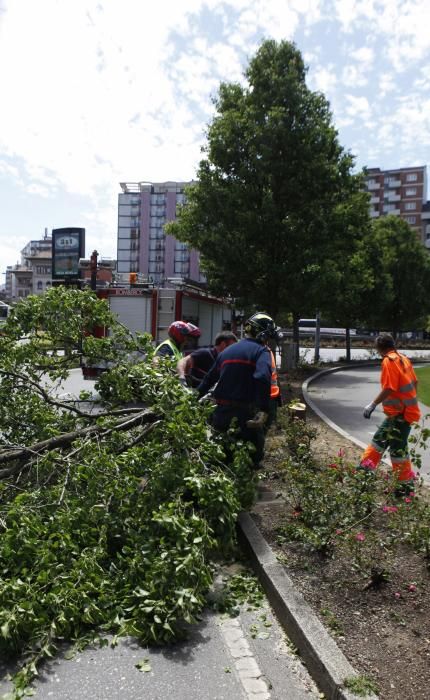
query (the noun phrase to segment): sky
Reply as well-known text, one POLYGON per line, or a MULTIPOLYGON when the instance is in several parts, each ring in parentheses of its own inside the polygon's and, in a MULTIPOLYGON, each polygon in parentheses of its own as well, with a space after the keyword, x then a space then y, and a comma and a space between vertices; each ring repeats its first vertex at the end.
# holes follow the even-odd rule
POLYGON ((121 182, 191 180, 195 175, 208 125, 214 114, 213 100, 222 81, 244 82, 243 71, 263 39, 293 40, 308 66, 307 83, 310 89, 323 92, 330 103, 340 143, 356 156, 357 167, 394 168, 430 164, 430 0, 179 0, 37 0, 0 0, 0 273, 20 260, 20 251, 29 240, 43 237, 45 229, 73 226, 85 227, 87 257, 95 247, 103 257, 116 257, 117 199, 121 182))

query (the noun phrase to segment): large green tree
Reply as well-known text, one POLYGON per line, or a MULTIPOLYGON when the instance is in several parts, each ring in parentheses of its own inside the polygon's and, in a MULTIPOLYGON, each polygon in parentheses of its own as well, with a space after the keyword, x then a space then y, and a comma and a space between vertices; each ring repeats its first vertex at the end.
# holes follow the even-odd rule
POLYGON ((366 268, 372 276, 372 281, 362 293, 363 306, 366 310, 365 319, 370 327, 392 331, 395 335, 400 331, 426 327, 426 318, 430 311, 430 257, 415 233, 405 221, 395 216, 385 216, 373 222, 370 233, 363 240, 366 268))
POLYGON ((208 129, 205 157, 200 163, 195 184, 188 191, 188 202, 180 211, 178 220, 168 228, 169 232, 199 250, 210 287, 217 293, 230 293, 244 306, 259 305, 275 315, 281 311, 291 311, 295 320, 301 315, 313 313, 332 292, 335 259, 339 239, 360 234, 361 224, 367 217, 367 197, 360 193, 361 177, 352 175, 353 157, 339 145, 328 102, 322 94, 310 90, 306 84, 306 69, 301 55, 293 43, 268 40, 262 44, 245 72, 246 84, 222 83, 215 103, 216 113, 208 129), (348 219, 347 227, 338 226, 339 216, 348 219))

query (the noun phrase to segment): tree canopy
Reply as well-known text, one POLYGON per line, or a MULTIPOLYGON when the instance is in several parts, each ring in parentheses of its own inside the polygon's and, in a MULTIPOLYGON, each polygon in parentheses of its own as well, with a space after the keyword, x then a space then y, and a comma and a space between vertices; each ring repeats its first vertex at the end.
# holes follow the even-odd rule
POLYGON ((396 334, 402 330, 410 330, 425 327, 426 317, 430 311, 430 257, 415 233, 407 223, 398 217, 390 215, 382 217, 372 222, 371 231, 363 240, 362 254, 366 269, 371 277, 371 283, 362 293, 363 310, 365 309, 364 319, 369 327, 392 332, 396 334))
POLYGON ((353 158, 339 143, 328 102, 322 94, 310 90, 306 84, 306 69, 301 55, 293 43, 268 40, 262 44, 245 72, 246 84, 222 83, 215 103, 216 113, 208 128, 204 159, 200 163, 195 184, 189 188, 187 204, 180 210, 178 220, 168 227, 169 232, 199 250, 209 285, 216 293, 230 293, 244 306, 258 305, 274 315, 281 311, 291 311, 296 318, 306 313, 313 313, 332 292, 338 241, 360 234, 367 217, 367 196, 360 191, 362 177, 352 174, 353 158))

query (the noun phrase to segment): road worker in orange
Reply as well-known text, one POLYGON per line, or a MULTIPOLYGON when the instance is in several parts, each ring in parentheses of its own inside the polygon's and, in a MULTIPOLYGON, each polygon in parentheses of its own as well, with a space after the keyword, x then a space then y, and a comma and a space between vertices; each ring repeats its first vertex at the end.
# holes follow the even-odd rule
POLYGON ((276 422, 277 416, 277 410, 278 406, 282 405, 280 387, 278 382, 278 378, 275 355, 273 351, 269 348, 271 359, 271 376, 270 399, 268 418, 265 426, 266 430, 274 423, 276 422))
POLYGON ((417 378, 410 360, 405 356, 397 351, 393 337, 388 334, 381 334, 376 339, 376 348, 382 357, 381 378, 381 391, 374 400, 364 408, 363 416, 369 419, 378 404, 382 403, 385 419, 374 435, 372 440, 361 456, 359 468, 372 470, 376 468, 380 461, 385 450, 389 449, 392 467, 397 479, 396 495, 400 496, 409 494, 414 488, 414 482, 415 474, 412 467, 408 451, 408 439, 411 428, 411 424, 419 420, 421 415, 417 398, 417 378))

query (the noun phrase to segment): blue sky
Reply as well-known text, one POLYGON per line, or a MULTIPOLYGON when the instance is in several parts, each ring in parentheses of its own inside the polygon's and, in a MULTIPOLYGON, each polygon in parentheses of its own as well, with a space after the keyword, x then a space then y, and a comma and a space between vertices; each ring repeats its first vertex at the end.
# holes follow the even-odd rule
POLYGON ((29 239, 41 237, 46 227, 81 226, 87 229, 87 255, 96 247, 103 256, 116 256, 117 195, 120 181, 192 180, 204 141, 204 131, 213 114, 212 100, 221 81, 243 81, 243 69, 264 38, 293 40, 304 55, 310 89, 323 91, 330 102, 341 145, 355 153, 358 166, 390 168, 430 164, 430 2, 423 0, 164 0, 158 4, 136 0, 0 0, 0 272, 18 261, 20 250, 29 239))

